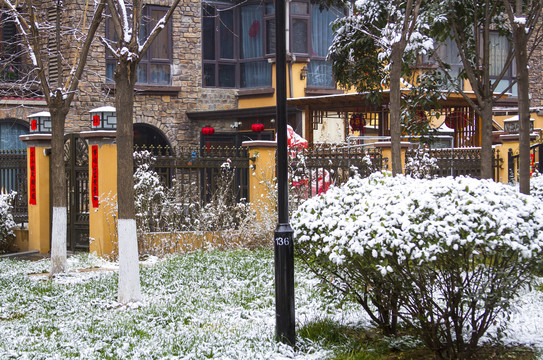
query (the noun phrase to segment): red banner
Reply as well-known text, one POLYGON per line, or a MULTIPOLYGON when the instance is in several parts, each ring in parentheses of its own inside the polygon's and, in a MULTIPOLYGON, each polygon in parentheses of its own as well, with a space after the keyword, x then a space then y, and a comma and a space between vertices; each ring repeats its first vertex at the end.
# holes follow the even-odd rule
POLYGON ((91 154, 92 158, 91 163, 92 168, 91 185, 91 189, 92 207, 95 208, 99 207, 98 188, 98 145, 92 145, 91 150, 91 154))
POLYGON ((98 115, 93 115, 92 119, 93 121, 93 126, 95 126, 96 127, 100 125, 100 116, 98 115))
POLYGON ((36 164, 35 151, 35 147, 30 147, 29 150, 29 159, 30 169, 29 192, 29 205, 35 205, 37 204, 36 193, 36 164))

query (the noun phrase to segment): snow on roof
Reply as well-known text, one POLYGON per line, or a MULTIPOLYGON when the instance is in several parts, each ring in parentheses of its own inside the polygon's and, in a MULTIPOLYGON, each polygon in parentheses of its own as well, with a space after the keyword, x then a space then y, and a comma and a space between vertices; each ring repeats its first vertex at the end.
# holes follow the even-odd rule
POLYGON ((105 106, 97 108, 96 108, 89 111, 89 113, 107 112, 116 112, 116 108, 112 106, 105 106))
POLYGON ((42 111, 42 112, 35 113, 27 116, 27 118, 36 117, 50 117, 50 112, 46 111, 42 111))

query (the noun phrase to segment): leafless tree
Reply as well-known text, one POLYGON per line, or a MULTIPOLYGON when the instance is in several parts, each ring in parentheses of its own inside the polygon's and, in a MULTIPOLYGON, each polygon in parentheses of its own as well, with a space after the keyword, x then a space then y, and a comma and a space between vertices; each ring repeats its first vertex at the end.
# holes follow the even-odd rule
POLYGON ((96 32, 101 22, 106 0, 100 0, 83 12, 83 19, 76 19, 71 13, 68 17, 64 3, 60 0, 53 1, 49 4, 30 0, 21 1, 7 0, 0 0, 4 18, 16 24, 18 44, 11 44, 21 50, 12 52, 12 56, 4 60, 9 67, 9 61, 15 62, 12 69, 18 69, 12 84, 7 90, 13 92, 22 92, 26 93, 39 91, 47 103, 52 122, 51 159, 52 168, 51 173, 52 204, 53 210, 52 218, 51 275, 64 271, 66 266, 67 208, 64 156, 64 131, 66 118, 70 110, 71 104, 77 92, 80 79, 86 66, 87 56, 96 32), (28 72, 21 71, 21 61, 28 61, 28 72), (89 12, 93 13, 88 27, 86 21, 89 12), (54 66, 57 72, 55 77, 51 71, 54 66), (78 26, 72 26, 74 20, 79 21, 78 26))
POLYGON ((104 44, 117 60, 113 76, 115 83, 115 101, 117 112, 117 149, 118 173, 117 177, 118 195, 118 230, 119 252, 119 290, 118 294, 119 302, 124 303, 141 300, 141 290, 139 276, 137 239, 134 204, 133 161, 133 117, 134 89, 137 79, 137 68, 140 61, 154 40, 170 19, 180 1, 174 0, 165 15, 158 21, 145 39, 140 38, 140 28, 142 24, 143 4, 141 0, 135 0, 130 3, 120 0, 107 0, 108 10, 111 17, 111 21, 117 40, 102 38, 104 44))

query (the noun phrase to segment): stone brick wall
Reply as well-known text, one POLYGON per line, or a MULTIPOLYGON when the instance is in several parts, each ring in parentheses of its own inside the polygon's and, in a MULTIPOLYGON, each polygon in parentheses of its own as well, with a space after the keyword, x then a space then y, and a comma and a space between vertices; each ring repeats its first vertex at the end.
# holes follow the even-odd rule
POLYGON ((540 44, 533 53, 531 57, 529 73, 530 75, 530 93, 531 97, 530 104, 531 107, 539 107, 543 106, 543 57, 543 45, 540 44))
MULTIPOLYGON (((191 123, 185 113, 189 111, 233 109, 238 105, 234 90, 214 89, 202 89, 201 22, 201 0, 182 0, 172 19, 173 54, 172 75, 172 87, 179 87, 181 91, 159 95, 154 95, 143 92, 138 92, 135 97, 134 114, 134 122, 149 124, 161 130, 172 146, 199 143, 199 124, 191 123)), ((88 70, 81 84, 78 96, 73 106, 73 111, 67 124, 67 132, 87 130, 90 128, 90 117, 87 112, 94 108, 105 105, 114 105, 114 93, 105 89, 106 82, 105 75, 105 47, 97 40, 94 44, 88 60, 88 70)), ((169 5, 172 1, 166 0, 152 0, 145 3, 155 5, 169 5)), ((101 25, 100 35, 105 34, 105 25, 101 25)), ((81 6, 85 1, 77 0, 81 6)))

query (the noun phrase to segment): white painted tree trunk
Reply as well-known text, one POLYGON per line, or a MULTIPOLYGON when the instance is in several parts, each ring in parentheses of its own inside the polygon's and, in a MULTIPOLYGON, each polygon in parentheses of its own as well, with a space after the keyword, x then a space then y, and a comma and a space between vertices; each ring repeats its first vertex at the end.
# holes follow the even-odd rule
POLYGON ((66 270, 67 260, 67 212, 67 207, 53 207, 52 218, 51 258, 51 268, 50 275, 53 276, 58 273, 64 272, 66 270))
POLYGON ((118 219, 118 226, 119 260, 119 273, 118 296, 118 302, 125 304, 131 302, 141 301, 142 297, 141 291, 139 271, 139 263, 137 239, 136 223, 135 219, 118 219))

